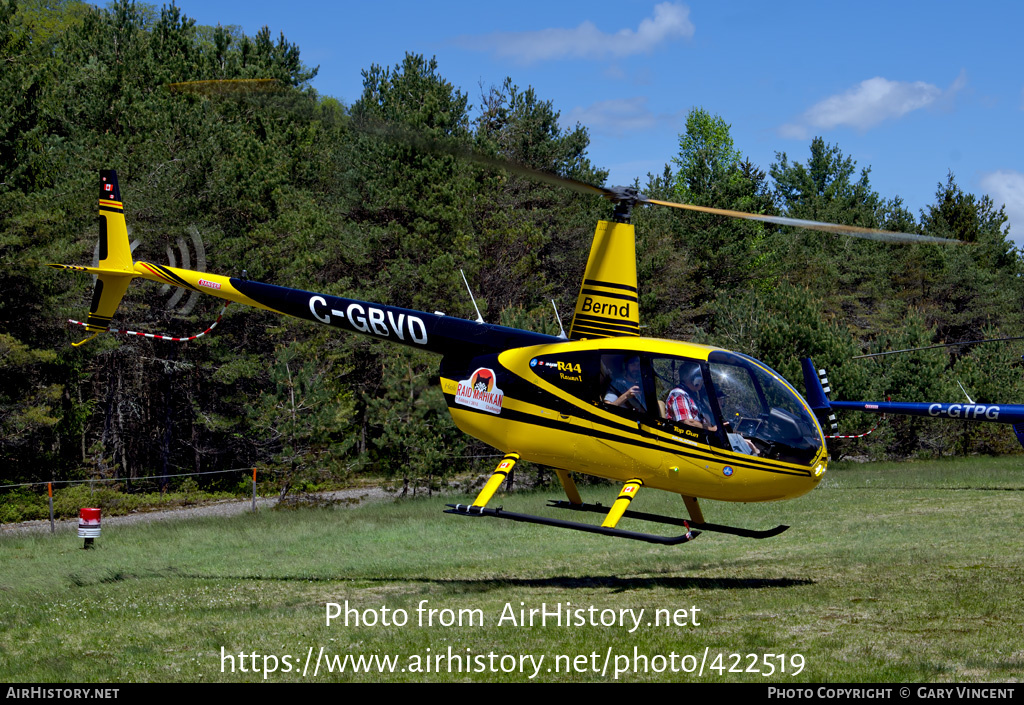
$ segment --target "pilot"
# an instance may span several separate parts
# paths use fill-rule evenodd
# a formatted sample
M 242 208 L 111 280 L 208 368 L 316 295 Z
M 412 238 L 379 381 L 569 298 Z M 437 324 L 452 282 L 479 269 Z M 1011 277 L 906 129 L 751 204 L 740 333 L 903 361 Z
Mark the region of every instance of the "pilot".
M 679 375 L 680 386 L 673 388 L 668 394 L 665 401 L 667 417 L 672 420 L 711 432 L 717 432 L 717 425 L 712 423 L 712 416 L 708 410 L 704 388 L 704 378 L 698 365 L 690 365 L 681 369 Z
M 619 407 L 631 409 L 641 412 L 646 411 L 641 374 L 641 365 L 639 356 L 632 356 L 627 359 L 623 375 L 613 380 L 604 398 L 605 403 Z

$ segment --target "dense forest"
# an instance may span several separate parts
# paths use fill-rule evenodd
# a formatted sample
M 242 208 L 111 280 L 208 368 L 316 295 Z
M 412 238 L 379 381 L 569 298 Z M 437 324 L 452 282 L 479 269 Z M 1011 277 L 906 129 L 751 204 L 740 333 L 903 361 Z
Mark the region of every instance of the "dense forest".
M 117 168 L 136 258 L 194 267 L 201 256 L 208 271 L 424 310 L 476 317 L 458 271 L 464 269 L 487 321 L 557 334 L 551 299 L 569 322 L 596 219 L 610 216 L 610 204 L 458 157 L 461 148 L 601 185 L 607 173 L 589 161 L 587 129 L 563 127 L 554 101 L 505 79 L 474 98 L 446 81 L 437 62 L 415 54 L 363 69 L 363 93 L 349 105 L 316 93 L 298 47 L 266 29 L 251 37 L 232 27 L 200 27 L 177 10 L 120 1 L 103 10 L 71 1 L 0 0 L 0 484 L 82 478 L 135 478 L 258 466 L 272 472 L 283 487 L 360 473 L 404 479 L 439 478 L 491 463 L 487 449 L 453 428 L 437 383 L 438 360 L 431 355 L 234 305 L 213 335 L 183 344 L 108 335 L 74 348 L 82 334 L 65 323 L 89 310 L 91 280 L 43 266 L 48 262 L 89 263 L 95 254 L 97 171 Z M 753 165 L 730 136 L 728 118 L 694 108 L 663 172 L 635 184 L 653 198 L 957 238 L 964 246 L 893 244 L 676 211 L 640 209 L 635 213 L 643 334 L 711 343 L 749 353 L 798 382 L 800 355 L 827 367 L 840 397 L 951 401 L 963 399 L 958 382 L 979 402 L 1024 402 L 1019 346 L 986 345 L 855 360 L 862 353 L 1021 333 L 1022 263 L 1009 238 L 1003 209 L 986 197 L 963 192 L 951 172 L 937 184 L 934 202 L 917 215 L 872 188 L 869 169 L 818 137 L 799 155 L 779 153 L 773 165 Z M 1013 433 L 1004 427 L 890 418 L 865 440 L 836 442 L 832 455 L 878 458 L 1014 451 Z M 131 287 L 114 324 L 178 336 L 196 333 L 216 318 L 221 304 L 145 282 Z M 459 148 L 427 150 L 374 127 L 384 124 Z M 273 82 L 204 83 L 176 91 L 174 83 L 273 78 Z M 847 415 L 841 428 L 854 433 L 874 421 Z

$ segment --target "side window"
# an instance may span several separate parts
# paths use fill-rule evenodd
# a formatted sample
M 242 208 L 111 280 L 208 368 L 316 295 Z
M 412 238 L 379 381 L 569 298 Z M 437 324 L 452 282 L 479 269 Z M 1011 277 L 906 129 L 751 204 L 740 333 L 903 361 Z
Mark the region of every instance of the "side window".
M 678 378 L 681 370 L 683 361 L 677 358 L 656 357 L 652 359 L 656 394 L 659 403 L 659 414 L 661 418 L 668 418 L 667 400 L 673 390 L 681 387 Z
M 651 365 L 658 404 L 658 417 L 663 425 L 673 428 L 676 432 L 686 436 L 699 438 L 703 442 L 718 445 L 723 445 L 717 400 L 712 400 L 712 390 L 707 387 L 706 366 L 698 361 L 682 357 L 652 357 Z
M 646 415 L 651 407 L 649 382 L 644 363 L 639 353 L 630 352 L 600 355 L 600 370 L 599 399 L 600 403 L 611 410 L 636 415 Z

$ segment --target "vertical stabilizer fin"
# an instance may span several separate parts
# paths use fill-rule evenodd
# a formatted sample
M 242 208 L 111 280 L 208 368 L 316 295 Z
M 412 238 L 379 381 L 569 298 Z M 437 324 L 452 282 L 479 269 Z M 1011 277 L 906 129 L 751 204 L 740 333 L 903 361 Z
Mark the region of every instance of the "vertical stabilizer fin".
M 639 336 L 639 313 L 634 228 L 632 224 L 599 221 L 581 286 L 569 335 L 569 339 L 601 338 L 627 336 Z
M 838 427 L 835 415 L 829 401 L 827 394 L 832 392 L 824 369 L 816 369 L 813 362 L 810 358 L 800 358 L 807 400 L 818 421 L 826 435 L 836 433 Z
M 124 215 L 124 211 L 115 170 L 104 170 L 100 172 L 99 214 L 100 218 L 99 251 L 99 259 L 98 268 L 106 270 L 117 270 L 129 273 L 133 273 L 133 260 Z
M 130 247 L 116 172 L 112 170 L 100 171 L 98 267 L 53 264 L 49 266 L 92 273 L 96 276 L 86 329 L 94 335 L 73 345 L 78 346 L 93 339 L 97 334 L 110 329 L 111 321 L 132 279 L 136 276 Z

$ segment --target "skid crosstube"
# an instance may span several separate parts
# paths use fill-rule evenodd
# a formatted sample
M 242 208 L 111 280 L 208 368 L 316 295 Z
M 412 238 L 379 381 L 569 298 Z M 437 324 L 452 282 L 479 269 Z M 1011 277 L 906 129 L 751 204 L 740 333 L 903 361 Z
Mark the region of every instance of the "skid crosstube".
M 759 539 L 769 538 L 780 534 L 790 527 L 786 525 L 779 525 L 771 529 L 760 531 L 710 523 L 700 523 L 675 517 L 626 510 L 622 516 L 636 519 L 692 528 L 706 531 L 729 534 L 750 538 Z M 604 514 L 608 513 L 608 508 L 598 504 L 576 504 L 563 500 L 549 500 L 548 506 L 563 509 Z
M 688 531 L 683 535 L 672 537 L 629 531 L 583 523 L 505 511 L 501 508 L 495 509 L 478 506 L 459 504 L 448 504 L 445 513 L 474 517 L 488 516 L 522 522 L 539 524 L 640 541 L 665 545 L 677 545 L 688 542 L 699 535 L 700 531 Z M 607 513 L 607 508 L 602 508 L 602 513 Z

